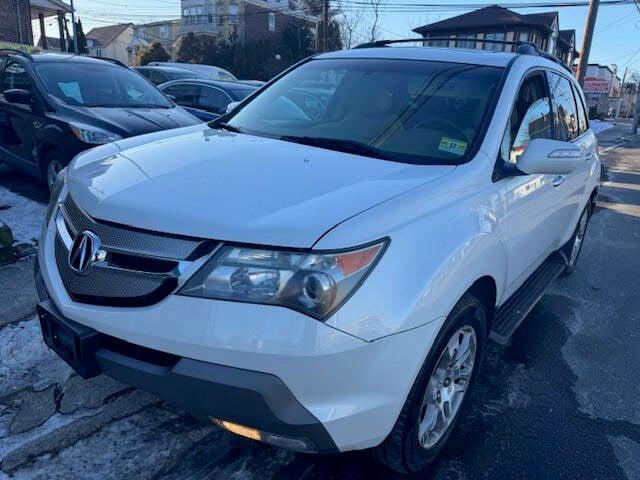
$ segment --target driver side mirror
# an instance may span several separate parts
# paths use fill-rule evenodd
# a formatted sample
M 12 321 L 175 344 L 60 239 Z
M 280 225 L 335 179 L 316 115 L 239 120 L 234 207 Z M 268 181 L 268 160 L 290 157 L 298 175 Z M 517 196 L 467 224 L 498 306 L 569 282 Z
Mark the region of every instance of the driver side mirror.
M 14 104 L 31 105 L 32 99 L 32 95 L 30 91 L 22 89 L 11 89 L 4 91 L 3 95 L 6 101 Z
M 568 142 L 540 138 L 536 138 L 529 143 L 520 157 L 517 162 L 517 168 L 527 174 L 568 174 L 572 172 L 585 160 L 583 154 L 582 149 Z

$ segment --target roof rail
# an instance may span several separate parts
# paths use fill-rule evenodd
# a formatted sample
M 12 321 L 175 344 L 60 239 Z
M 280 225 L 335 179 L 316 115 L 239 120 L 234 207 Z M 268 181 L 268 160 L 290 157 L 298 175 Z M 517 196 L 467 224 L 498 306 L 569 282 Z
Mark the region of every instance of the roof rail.
M 101 60 L 112 63 L 116 65 L 121 66 L 126 68 L 130 68 L 129 66 L 122 62 L 118 60 L 110 58 L 103 57 L 91 56 L 82 55 L 83 57 L 97 59 L 97 60 Z
M 0 48 L 0 54 L 8 54 L 19 55 L 29 59 L 29 60 L 33 60 L 33 57 L 28 53 L 21 50 L 6 48 Z
M 556 63 L 572 73 L 571 68 L 556 57 L 541 50 L 534 43 L 525 41 L 510 41 L 489 39 L 453 37 L 422 37 L 418 38 L 412 38 L 392 40 L 381 40 L 365 43 L 354 47 L 355 49 L 366 48 L 375 48 L 386 47 L 393 44 L 404 43 L 443 41 L 473 42 L 488 43 L 504 45 L 513 45 L 517 47 L 514 53 L 525 55 L 535 55 L 540 56 Z M 430 47 L 422 45 L 426 48 Z

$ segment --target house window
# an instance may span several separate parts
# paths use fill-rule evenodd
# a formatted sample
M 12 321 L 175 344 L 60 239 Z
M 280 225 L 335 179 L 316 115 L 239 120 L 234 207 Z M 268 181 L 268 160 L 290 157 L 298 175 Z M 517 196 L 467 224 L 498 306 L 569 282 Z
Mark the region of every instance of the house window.
M 236 5 L 230 5 L 229 8 L 229 24 L 233 25 L 237 25 L 238 21 L 238 6 Z
M 492 32 L 485 34 L 484 38 L 488 40 L 492 40 L 503 41 L 505 40 L 505 32 Z M 491 43 L 484 43 L 484 49 L 488 50 L 497 51 L 504 51 L 504 44 L 496 43 L 491 42 Z
M 166 26 L 160 26 L 159 30 L 160 36 L 163 39 L 168 39 L 169 37 L 168 27 Z
M 529 40 L 529 32 L 520 32 L 519 35 L 519 41 L 524 42 L 530 41 Z
M 102 57 L 102 51 L 101 49 L 97 49 L 96 52 L 96 57 Z
M 269 31 L 275 31 L 276 23 L 275 13 L 269 13 L 268 16 L 268 27 Z
M 225 15 L 221 14 L 217 16 L 217 24 L 220 26 L 224 25 L 224 16 Z
M 476 42 L 474 41 L 465 41 L 457 40 L 456 43 L 456 47 L 461 48 L 465 48 L 474 49 L 475 47 Z M 463 35 L 457 35 L 458 40 L 459 39 L 463 38 L 468 39 L 475 39 L 477 35 L 473 34 L 465 34 Z
M 428 46 L 435 47 L 448 47 L 448 41 L 444 40 L 439 40 L 435 41 L 429 41 L 426 43 Z M 437 35 L 433 35 L 433 37 L 447 37 L 450 35 L 442 34 L 435 34 Z

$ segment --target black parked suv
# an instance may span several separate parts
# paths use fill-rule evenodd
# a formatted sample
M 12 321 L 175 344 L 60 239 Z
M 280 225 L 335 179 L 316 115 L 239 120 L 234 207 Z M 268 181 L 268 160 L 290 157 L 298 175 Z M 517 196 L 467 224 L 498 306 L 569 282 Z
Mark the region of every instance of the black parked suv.
M 65 54 L 45 54 L 31 55 L 15 51 L 0 50 L 0 160 L 25 170 L 52 185 L 60 169 L 67 165 L 76 154 L 94 146 L 137 135 L 197 124 L 201 121 L 175 104 L 148 81 L 126 66 L 118 62 Z

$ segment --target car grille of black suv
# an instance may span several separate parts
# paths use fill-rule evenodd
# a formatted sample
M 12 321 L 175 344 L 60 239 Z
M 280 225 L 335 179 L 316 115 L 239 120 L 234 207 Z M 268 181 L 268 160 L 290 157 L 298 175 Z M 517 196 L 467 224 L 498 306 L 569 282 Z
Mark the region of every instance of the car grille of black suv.
M 177 288 L 180 274 L 192 261 L 210 253 L 216 246 L 218 242 L 180 236 L 157 233 L 94 219 L 79 208 L 68 194 L 56 217 L 57 232 L 55 242 L 55 254 L 57 266 L 64 285 L 71 298 L 78 302 L 97 305 L 124 307 L 142 307 L 157 303 Z M 74 271 L 69 260 L 69 252 L 76 236 L 87 231 L 92 233 L 100 239 L 100 247 L 106 254 L 104 259 L 96 262 L 81 274 Z

